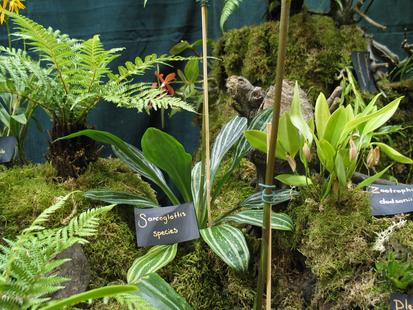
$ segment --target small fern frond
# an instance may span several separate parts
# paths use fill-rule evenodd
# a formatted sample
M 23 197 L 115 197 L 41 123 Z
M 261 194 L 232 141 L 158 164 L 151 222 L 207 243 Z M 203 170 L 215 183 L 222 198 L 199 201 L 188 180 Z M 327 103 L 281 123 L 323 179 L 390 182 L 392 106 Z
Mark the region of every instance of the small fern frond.
M 224 5 L 221 13 L 220 22 L 220 26 L 222 31 L 224 31 L 224 25 L 225 23 L 232 14 L 240 5 L 243 1 L 244 0 L 224 0 Z
M 57 203 L 46 209 L 35 219 L 31 225 L 31 226 L 26 229 L 23 230 L 23 234 L 26 233 L 32 232 L 44 229 L 41 225 L 48 221 L 49 217 L 58 210 L 62 208 L 65 204 L 66 202 L 71 196 L 80 191 L 75 191 L 70 193 L 63 197 L 60 197 Z
M 133 63 L 130 61 L 126 62 L 124 66 L 118 66 L 118 74 L 112 74 L 108 76 L 113 80 L 119 82 L 126 80 L 134 76 L 139 76 L 144 74 L 148 69 L 152 69 L 159 65 L 163 65 L 170 66 L 169 62 L 178 61 L 183 61 L 191 59 L 191 58 L 179 56 L 162 55 L 158 56 L 155 54 L 147 55 L 144 59 L 136 57 Z

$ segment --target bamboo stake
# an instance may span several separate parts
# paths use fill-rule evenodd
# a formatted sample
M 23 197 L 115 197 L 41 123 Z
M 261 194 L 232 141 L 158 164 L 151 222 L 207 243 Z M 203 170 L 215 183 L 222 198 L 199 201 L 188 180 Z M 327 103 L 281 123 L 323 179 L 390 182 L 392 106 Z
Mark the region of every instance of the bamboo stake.
M 207 60 L 208 54 L 208 48 L 207 44 L 208 36 L 207 32 L 208 26 L 208 14 L 207 1 L 203 0 L 201 8 L 202 22 L 202 40 L 203 54 L 202 52 L 203 60 L 203 95 L 204 99 L 203 106 L 203 126 L 202 130 L 204 155 L 203 168 L 203 174 L 205 179 L 206 201 L 207 210 L 208 218 L 208 226 L 212 226 L 211 201 L 211 186 L 210 182 L 211 178 L 210 171 L 210 145 L 209 122 L 209 113 L 208 80 L 208 64 Z
M 269 186 L 273 184 L 275 161 L 276 144 L 278 133 L 282 84 L 284 73 L 286 48 L 290 6 L 292 0 L 282 0 L 281 7 L 281 16 L 279 34 L 278 56 L 277 59 L 276 77 L 275 94 L 273 108 L 272 124 L 268 149 L 265 184 Z M 257 289 L 257 294 L 254 306 L 254 310 L 261 310 L 263 299 L 263 289 L 266 285 L 266 300 L 265 304 L 267 310 L 271 310 L 271 240 L 272 235 L 271 226 L 271 219 L 272 207 L 270 203 L 264 203 L 264 214 L 262 235 L 260 267 L 259 271 Z M 271 189 L 265 188 L 265 193 L 269 195 L 272 193 Z

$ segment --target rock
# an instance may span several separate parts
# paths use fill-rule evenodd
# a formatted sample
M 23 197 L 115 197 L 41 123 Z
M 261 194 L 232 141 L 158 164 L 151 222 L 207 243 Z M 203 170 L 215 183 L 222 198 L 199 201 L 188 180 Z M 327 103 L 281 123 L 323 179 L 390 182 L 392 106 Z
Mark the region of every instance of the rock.
M 240 115 L 248 118 L 249 120 L 255 116 L 260 110 L 272 107 L 274 99 L 275 86 L 271 86 L 266 92 L 260 87 L 252 85 L 245 77 L 239 76 L 232 76 L 227 79 L 226 84 L 228 92 L 235 101 L 232 106 Z M 281 114 L 290 110 L 294 91 L 295 83 L 288 80 L 283 80 L 283 85 L 281 99 Z M 304 91 L 301 88 L 299 93 L 300 97 L 301 108 L 304 118 L 309 121 L 313 116 L 313 107 L 309 101 Z
M 56 292 L 52 295 L 52 299 L 59 299 L 68 297 L 72 295 L 80 293 L 86 291 L 87 287 L 88 287 L 91 275 L 90 272 L 90 267 L 87 259 L 82 248 L 79 244 L 75 244 L 75 245 L 67 249 L 55 257 L 58 259 L 70 258 L 71 260 L 65 263 L 55 270 L 54 273 L 60 276 L 65 277 L 70 279 L 69 281 L 64 283 L 64 288 Z

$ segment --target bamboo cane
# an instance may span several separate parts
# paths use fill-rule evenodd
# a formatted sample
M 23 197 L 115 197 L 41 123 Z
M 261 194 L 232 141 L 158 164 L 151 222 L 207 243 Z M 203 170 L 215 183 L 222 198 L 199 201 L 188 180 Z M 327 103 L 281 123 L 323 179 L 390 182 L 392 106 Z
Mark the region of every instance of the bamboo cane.
M 208 35 L 207 31 L 208 27 L 208 14 L 207 1 L 202 1 L 201 9 L 202 21 L 202 45 L 203 51 L 202 55 L 203 59 L 203 120 L 202 124 L 203 150 L 203 177 L 205 181 L 206 201 L 207 212 L 208 218 L 208 226 L 212 226 L 211 203 L 211 186 L 210 182 L 211 178 L 210 171 L 210 145 L 209 122 L 209 114 L 208 81 L 208 65 L 207 61 L 208 53 L 208 47 L 207 45 Z
M 279 32 L 279 39 L 277 63 L 276 74 L 275 97 L 274 96 L 272 123 L 269 142 L 265 180 L 265 184 L 269 186 L 273 184 L 275 161 L 276 144 L 278 133 L 282 84 L 284 73 L 286 48 L 290 6 L 292 0 L 282 0 L 281 7 L 281 16 Z M 263 288 L 266 287 L 266 300 L 265 304 L 267 310 L 271 310 L 271 246 L 272 248 L 271 239 L 272 235 L 271 226 L 271 216 L 272 208 L 270 203 L 264 202 L 264 212 L 261 249 L 261 256 L 259 273 L 258 277 L 257 292 L 254 308 L 256 310 L 262 310 L 263 294 Z M 267 187 L 264 190 L 266 194 L 270 195 L 272 190 Z

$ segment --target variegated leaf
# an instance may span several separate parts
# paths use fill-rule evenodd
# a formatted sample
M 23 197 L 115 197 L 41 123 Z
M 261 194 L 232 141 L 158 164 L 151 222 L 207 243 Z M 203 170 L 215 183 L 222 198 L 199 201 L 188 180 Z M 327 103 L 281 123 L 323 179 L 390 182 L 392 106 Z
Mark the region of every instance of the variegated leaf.
M 138 281 L 137 285 L 139 289 L 136 294 L 141 297 L 155 307 L 160 310 L 192 310 L 193 308 L 189 305 L 185 299 L 178 294 L 176 292 L 171 286 L 156 273 L 151 273 L 146 275 Z
M 197 162 L 192 169 L 191 174 L 191 188 L 194 206 L 196 211 L 198 222 L 201 227 L 206 223 L 207 219 L 207 210 L 205 204 L 205 191 L 202 192 L 204 193 L 201 198 L 201 179 L 202 167 L 201 162 Z
M 112 204 L 117 204 L 132 205 L 141 208 L 150 208 L 159 207 L 158 204 L 144 197 L 143 197 L 129 193 L 124 192 L 120 192 L 100 190 L 94 191 L 89 191 L 84 194 L 85 197 L 90 199 L 95 200 L 106 202 Z
M 199 230 L 204 241 L 209 245 L 213 252 L 217 254 L 223 261 L 231 267 L 239 271 L 247 271 L 250 255 L 249 250 L 244 236 L 240 230 L 228 224 L 221 224 L 223 225 L 214 226 Z
M 248 224 L 260 227 L 263 227 L 263 210 L 246 210 L 235 214 L 224 217 L 221 221 L 226 221 L 224 222 L 231 221 L 236 222 L 242 224 Z M 278 213 L 272 212 L 271 219 L 272 217 L 271 224 L 271 228 L 277 230 L 292 231 L 294 227 L 291 218 L 286 214 L 282 213 Z
M 247 119 L 243 117 L 239 117 L 237 116 L 225 125 L 221 130 L 216 139 L 212 149 L 211 156 L 211 182 L 213 185 L 213 181 L 222 159 L 232 146 L 239 140 L 247 126 Z
M 299 192 L 291 189 L 280 189 L 274 191 L 273 203 L 271 204 L 276 205 L 285 202 L 286 202 L 299 195 Z M 243 201 L 240 205 L 242 207 L 254 209 L 255 208 L 261 208 L 263 207 L 262 196 L 262 191 L 260 191 L 253 194 Z
M 127 275 L 127 279 L 128 283 L 133 284 L 137 283 L 142 277 L 148 274 L 155 272 L 166 265 L 174 259 L 176 255 L 177 251 L 177 243 L 172 245 L 164 245 L 152 247 L 146 254 L 136 259 L 128 271 Z

